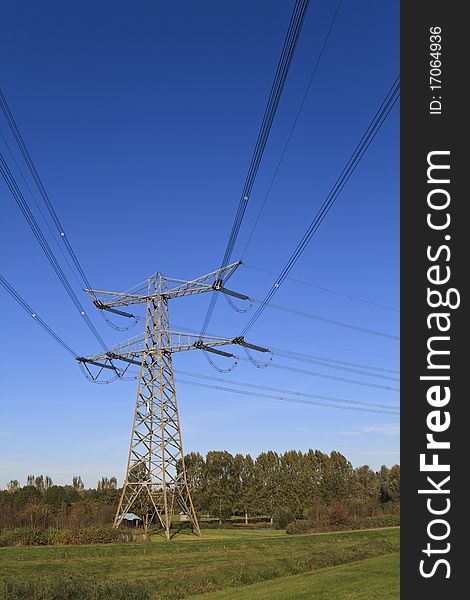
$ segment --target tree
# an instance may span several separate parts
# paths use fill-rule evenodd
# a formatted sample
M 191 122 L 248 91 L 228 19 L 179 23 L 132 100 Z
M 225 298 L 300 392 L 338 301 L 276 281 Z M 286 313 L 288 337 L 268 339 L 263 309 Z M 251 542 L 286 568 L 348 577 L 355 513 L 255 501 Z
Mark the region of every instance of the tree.
M 234 474 L 233 463 L 233 457 L 228 451 L 212 451 L 207 453 L 206 458 L 206 477 L 207 507 L 210 513 L 219 517 L 219 519 L 231 517 L 235 503 L 237 487 L 237 479 Z
M 117 488 L 117 481 L 116 477 L 106 478 L 108 477 L 102 477 L 98 482 L 97 486 L 97 490 L 100 491 L 105 491 L 116 490 Z
M 383 503 L 400 501 L 400 469 L 399 465 L 395 465 L 389 470 L 384 464 L 379 472 L 380 486 L 380 501 Z
M 44 502 L 49 505 L 57 509 L 64 506 L 70 506 L 74 502 L 80 499 L 79 494 L 69 486 L 63 486 L 53 485 L 47 489 L 44 495 Z
M 353 467 L 349 461 L 340 453 L 336 451 L 332 451 L 330 455 L 326 461 L 322 479 L 322 489 L 324 501 L 329 505 L 333 503 L 344 503 L 351 497 Z
M 206 477 L 205 468 L 205 461 L 203 456 L 198 452 L 193 452 L 186 454 L 184 459 L 188 484 L 195 509 L 198 511 L 204 510 L 205 506 L 205 481 Z M 182 465 L 177 465 L 180 470 Z
M 378 503 L 379 487 L 378 475 L 367 465 L 364 465 L 355 469 L 353 473 L 353 477 L 351 495 L 351 503 L 355 513 L 364 516 L 368 512 L 373 514 L 374 509 Z
M 8 491 L 13 493 L 17 491 L 19 488 L 19 481 L 15 479 L 16 480 L 11 480 L 7 485 L 7 489 Z
M 78 492 L 82 492 L 84 489 L 84 485 L 80 476 L 79 476 L 74 475 L 72 479 L 72 486 L 74 490 Z
M 43 475 L 42 475 L 35 477 L 34 482 L 35 487 L 37 488 L 40 493 L 43 493 L 44 491 L 44 479 Z
M 248 519 L 249 515 L 256 511 L 257 501 L 256 503 L 257 487 L 255 463 L 253 459 L 249 454 L 245 456 L 238 454 L 234 458 L 234 470 L 239 480 L 239 488 L 237 496 L 235 499 L 235 510 L 242 511 L 245 516 L 245 523 L 248 523 Z
M 280 486 L 280 460 L 278 454 L 272 451 L 260 453 L 255 462 L 255 471 L 258 488 L 257 501 L 257 511 L 261 514 L 270 516 L 272 521 L 276 509 L 279 504 Z

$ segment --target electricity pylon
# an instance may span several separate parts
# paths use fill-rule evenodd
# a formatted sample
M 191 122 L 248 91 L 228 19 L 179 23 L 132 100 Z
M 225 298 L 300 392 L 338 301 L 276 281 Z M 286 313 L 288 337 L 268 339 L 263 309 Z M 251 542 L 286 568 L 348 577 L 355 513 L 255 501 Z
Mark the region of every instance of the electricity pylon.
M 147 303 L 145 332 L 98 355 L 87 357 L 77 357 L 79 362 L 117 371 L 114 361 L 140 365 L 140 372 L 125 482 L 114 521 L 114 528 L 118 527 L 126 514 L 132 510 L 141 517 L 146 531 L 152 521 L 158 520 L 169 541 L 172 517 L 177 507 L 199 536 L 200 530 L 187 479 L 185 465 L 179 414 L 177 405 L 172 353 L 200 349 L 228 357 L 233 355 L 217 348 L 229 344 L 236 344 L 266 353 L 267 349 L 247 343 L 242 337 L 232 339 L 198 335 L 171 331 L 169 321 L 169 299 L 216 290 L 243 299 L 249 298 L 225 288 L 226 282 L 240 263 L 238 262 L 191 281 L 169 279 L 159 273 L 149 278 L 146 287 L 121 293 L 85 289 L 92 297 L 97 308 L 127 317 L 135 316 L 119 308 L 140 303 Z

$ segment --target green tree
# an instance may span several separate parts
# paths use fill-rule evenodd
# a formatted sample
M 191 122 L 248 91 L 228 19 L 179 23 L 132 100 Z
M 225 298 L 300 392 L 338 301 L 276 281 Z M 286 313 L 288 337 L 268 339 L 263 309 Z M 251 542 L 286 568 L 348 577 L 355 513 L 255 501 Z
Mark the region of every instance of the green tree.
M 269 516 L 273 522 L 274 513 L 279 505 L 280 487 L 280 460 L 278 454 L 272 451 L 260 453 L 255 462 L 255 472 L 258 492 L 256 496 L 257 504 L 257 513 L 264 515 Z
M 217 516 L 221 519 L 230 517 L 234 509 L 238 482 L 234 472 L 233 463 L 233 457 L 228 451 L 209 451 L 206 456 L 206 478 L 207 506 L 210 513 Z
M 80 493 L 84 490 L 84 485 L 80 476 L 74 475 L 72 479 L 72 486 L 74 490 Z

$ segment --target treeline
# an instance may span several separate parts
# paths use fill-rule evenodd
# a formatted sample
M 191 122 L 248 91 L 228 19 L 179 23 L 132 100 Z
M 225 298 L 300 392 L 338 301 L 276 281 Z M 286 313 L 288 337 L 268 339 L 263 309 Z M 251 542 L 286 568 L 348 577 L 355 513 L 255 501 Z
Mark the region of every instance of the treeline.
M 0 490 L 0 528 L 9 528 L 29 526 L 36 528 L 65 528 L 74 529 L 92 526 L 108 526 L 113 520 L 120 492 L 117 486 L 117 479 L 104 477 L 99 480 L 95 489 L 85 489 L 80 476 L 74 476 L 70 485 L 54 485 L 50 477 L 41 475 L 39 476 L 29 475 L 26 484 L 22 486 L 18 480 L 10 480 L 6 490 Z
M 308 519 L 320 522 L 327 515 L 334 519 L 345 515 L 356 518 L 369 517 L 398 512 L 400 493 L 400 467 L 396 465 L 390 468 L 383 466 L 377 473 L 367 466 L 354 468 L 345 456 L 335 451 L 328 455 L 315 449 L 307 452 L 289 451 L 281 454 L 271 451 L 262 453 L 254 460 L 250 455 L 232 454 L 226 451 L 210 451 L 205 457 L 198 453 L 191 453 L 184 457 L 196 512 L 202 519 L 210 517 L 223 521 L 237 515 L 247 522 L 255 517 L 265 517 L 282 528 L 295 519 Z M 24 485 L 13 479 L 4 490 L 0 490 L 0 528 L 29 527 L 74 529 L 93 526 L 108 526 L 112 523 L 120 493 L 115 477 L 102 477 L 94 489 L 85 489 L 80 477 L 75 475 L 69 485 L 55 485 L 50 477 L 30 475 Z
M 226 451 L 211 451 L 204 457 L 198 453 L 191 453 L 184 458 L 194 503 L 198 512 L 222 519 L 238 514 L 247 517 L 259 515 L 269 516 L 274 521 L 282 513 L 286 513 L 293 518 L 311 518 L 313 513 L 318 517 L 339 507 L 352 516 L 372 516 L 385 512 L 398 512 L 400 496 L 400 466 L 396 465 L 390 468 L 383 466 L 377 473 L 366 465 L 356 468 L 340 453 L 335 450 L 328 455 L 315 449 L 307 452 L 289 451 L 281 454 L 271 451 L 261 453 L 255 460 L 249 455 L 233 455 Z

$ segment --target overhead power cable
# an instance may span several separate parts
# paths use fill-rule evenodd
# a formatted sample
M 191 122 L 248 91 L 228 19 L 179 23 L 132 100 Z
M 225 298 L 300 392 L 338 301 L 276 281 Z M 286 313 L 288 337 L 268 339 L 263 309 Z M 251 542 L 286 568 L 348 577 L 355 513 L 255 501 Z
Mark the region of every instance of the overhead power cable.
M 78 355 L 59 335 L 55 333 L 39 315 L 30 306 L 5 278 L 0 273 L 0 283 L 4 288 L 26 312 L 64 349 L 75 357 Z
M 49 213 L 59 236 L 62 240 L 86 288 L 91 289 L 92 287 L 66 235 L 65 230 L 60 221 L 36 168 L 8 104 L 2 90 L 0 90 L 0 106 L 11 131 L 26 164 L 37 187 Z
M 345 322 L 327 318 L 322 316 L 295 309 L 274 303 L 268 303 L 265 307 L 291 313 L 299 316 L 324 322 L 330 324 L 377 336 L 382 337 L 396 341 L 400 341 L 400 337 L 395 335 L 386 333 Z M 253 299 L 253 302 L 260 303 L 259 301 Z
M 315 371 L 297 368 L 291 366 L 278 364 L 271 361 L 267 366 L 270 368 L 274 368 L 283 370 L 307 375 L 339 382 L 373 388 L 396 392 L 400 391 L 398 387 L 394 387 L 360 380 L 349 379 Z M 237 357 L 237 360 L 244 361 L 248 361 L 248 358 L 241 357 Z
M 237 381 L 233 381 L 222 378 L 208 376 L 190 372 L 176 370 L 179 375 L 192 377 L 254 389 L 275 392 L 282 394 L 297 396 L 298 398 L 289 398 L 285 396 L 277 396 L 225 387 L 218 385 L 217 386 L 182 380 L 178 378 L 178 383 L 246 395 L 311 405 L 357 411 L 398 415 L 398 407 L 392 405 L 351 400 L 334 397 L 295 391 Z M 0 283 L 4 288 L 15 300 L 62 348 L 76 358 L 77 354 L 58 334 L 57 335 L 0 273 Z M 304 400 L 299 398 L 312 398 L 316 400 Z M 326 400 L 322 403 L 317 400 Z
M 397 76 L 378 110 L 374 116 L 338 178 L 295 249 L 272 286 L 243 330 L 240 335 L 245 335 L 259 318 L 304 251 L 313 236 L 331 209 L 336 200 L 363 157 L 365 153 L 390 113 L 399 97 L 400 76 Z
M 72 302 L 82 317 L 85 323 L 105 351 L 107 347 L 103 339 L 91 321 L 77 296 L 45 237 L 21 191 L 5 161 L 3 156 L 0 152 L 0 171 L 11 193 L 40 246 Z
M 347 410 L 357 412 L 361 412 L 385 414 L 399 416 L 399 412 L 390 410 L 369 408 L 354 406 L 349 406 L 310 400 L 306 400 L 291 398 L 284 396 L 268 394 L 237 389 L 224 386 L 206 384 L 185 380 L 177 379 L 178 384 L 189 385 L 199 387 L 212 389 L 220 391 L 234 393 L 252 397 L 257 397 L 307 405 L 312 405 L 343 410 Z
M 273 175 L 253 226 L 249 235 L 241 256 L 242 261 L 250 244 L 261 217 L 282 163 L 304 105 L 314 79 L 333 27 L 342 2 L 342 0 L 339 0 L 334 13 L 315 64 L 299 107 L 297 113 L 293 122 Z
M 273 355 L 281 356 L 290 359 L 316 365 L 330 369 L 339 370 L 384 380 L 398 382 L 401 380 L 397 377 L 395 377 L 376 372 L 371 372 L 360 369 L 322 360 L 318 360 L 300 356 L 291 356 L 286 353 L 279 353 L 273 352 Z
M 276 392 L 284 394 L 323 400 L 345 404 L 350 404 L 375 408 L 398 410 L 398 406 L 390 404 L 373 403 L 362 401 L 351 400 L 329 396 L 314 394 L 283 389 L 244 382 L 237 381 L 233 381 L 229 379 L 205 375 L 179 370 L 174 370 L 177 374 L 216 382 L 245 387 L 266 391 Z
M 270 351 L 277 355 L 296 360 L 307 361 L 313 362 L 318 361 L 325 363 L 331 363 L 344 365 L 354 367 L 363 368 L 369 370 L 390 373 L 395 374 L 399 374 L 399 370 L 394 369 L 390 369 L 359 363 L 343 361 L 329 357 L 325 357 L 301 353 L 284 349 L 277 348 L 270 346 Z
M 309 4 L 309 0 L 296 0 L 273 82 L 256 143 L 238 206 L 221 265 L 223 267 L 228 265 L 241 227 L 242 222 L 263 155 L 278 106 L 304 21 Z M 206 332 L 217 301 L 218 295 L 213 292 L 201 332 L 202 336 Z
M 394 374 L 398 375 L 401 371 L 394 369 L 390 369 L 359 363 L 344 361 L 327 357 L 301 353 L 285 349 L 269 346 L 270 351 L 273 355 L 294 360 L 315 364 L 329 368 L 339 369 L 373 377 L 377 377 L 376 373 L 369 373 L 357 369 L 364 369 L 377 372 Z M 178 329 L 197 334 L 198 332 L 193 328 L 185 326 L 177 326 Z M 387 377 L 380 375 L 380 378 L 388 379 L 394 381 L 399 381 L 398 377 Z M 347 349 L 335 346 L 325 345 L 331 348 L 349 351 L 354 351 L 351 349 Z M 226 371 L 219 368 L 214 364 L 210 365 L 220 372 Z M 257 333 L 263 333 L 268 336 L 272 334 L 257 329 Z M 371 355 L 389 359 L 394 357 L 384 357 L 380 355 Z M 241 357 L 236 357 L 238 361 Z M 290 339 L 298 339 L 296 338 L 287 338 Z
M 325 287 L 313 284 L 296 278 L 286 277 L 286 280 L 326 292 L 343 297 L 375 307 L 399 313 L 399 309 L 385 305 L 352 295 Z M 277 276 L 277 272 L 256 266 L 243 263 L 244 267 Z
M 39 192 L 45 204 L 57 232 L 57 236 L 53 231 L 40 207 L 38 202 L 3 133 L 0 133 L 13 160 L 47 228 L 75 279 L 80 287 L 84 287 L 88 289 L 92 287 L 88 278 L 85 273 L 83 268 L 67 237 L 65 230 L 57 214 L 36 168 L 6 99 L 2 91 L 0 89 L 0 106 L 13 136 Z M 116 326 L 101 310 L 99 313 L 105 322 L 114 329 L 121 331 L 126 331 L 133 327 L 137 322 L 136 318 L 130 325 L 124 327 Z M 64 245 L 69 257 L 69 259 L 64 251 L 63 246 Z M 59 241 L 62 240 L 63 244 Z M 72 263 L 68 260 L 71 259 Z

